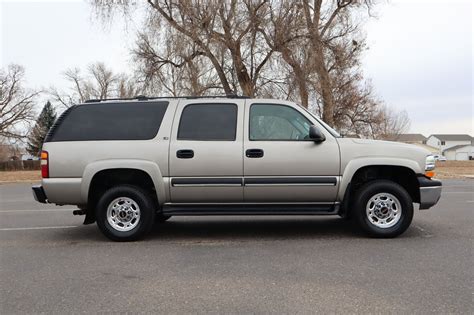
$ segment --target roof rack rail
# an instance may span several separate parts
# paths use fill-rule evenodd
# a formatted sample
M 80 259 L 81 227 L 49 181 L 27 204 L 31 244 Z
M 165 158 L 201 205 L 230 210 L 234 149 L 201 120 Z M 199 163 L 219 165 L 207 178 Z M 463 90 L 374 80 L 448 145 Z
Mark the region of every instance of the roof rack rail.
M 249 96 L 245 96 L 234 94 L 228 94 L 226 95 L 204 96 L 180 96 L 176 97 L 170 96 L 152 97 L 148 97 L 143 95 L 139 95 L 134 97 L 128 98 L 117 98 L 95 99 L 90 99 L 85 101 L 84 103 L 93 103 L 105 101 L 123 101 L 136 100 L 141 101 L 161 99 L 198 99 L 215 98 L 219 98 L 242 99 L 249 99 L 250 97 Z

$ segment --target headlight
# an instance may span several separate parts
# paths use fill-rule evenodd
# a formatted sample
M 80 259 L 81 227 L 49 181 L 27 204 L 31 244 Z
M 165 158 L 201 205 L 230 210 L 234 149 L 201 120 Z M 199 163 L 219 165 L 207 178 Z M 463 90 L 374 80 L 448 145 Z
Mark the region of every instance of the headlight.
M 435 168 L 435 163 L 436 161 L 434 156 L 432 155 L 430 155 L 426 157 L 425 168 L 425 176 L 431 178 L 435 176 L 435 172 L 433 171 Z
M 426 157 L 425 167 L 425 171 L 431 171 L 435 169 L 435 159 L 433 155 L 430 155 Z

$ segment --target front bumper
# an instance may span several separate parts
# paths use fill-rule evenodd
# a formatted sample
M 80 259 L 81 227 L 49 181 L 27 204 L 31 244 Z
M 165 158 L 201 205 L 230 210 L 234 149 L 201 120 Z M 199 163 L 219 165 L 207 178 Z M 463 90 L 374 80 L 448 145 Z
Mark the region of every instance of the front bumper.
M 43 188 L 41 185 L 37 185 L 32 187 L 33 195 L 36 201 L 40 202 L 41 203 L 47 203 L 47 198 Z
M 435 205 L 439 200 L 441 196 L 442 186 L 441 181 L 435 180 L 422 176 L 418 177 L 420 189 L 420 210 L 428 209 Z

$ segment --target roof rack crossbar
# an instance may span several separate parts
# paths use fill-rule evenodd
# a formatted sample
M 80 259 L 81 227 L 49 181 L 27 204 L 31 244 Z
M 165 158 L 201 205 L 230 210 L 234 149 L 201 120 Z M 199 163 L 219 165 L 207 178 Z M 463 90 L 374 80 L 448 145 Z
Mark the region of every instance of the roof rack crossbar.
M 85 103 L 93 103 L 105 101 L 126 101 L 135 100 L 144 101 L 148 100 L 167 99 L 197 99 L 214 98 L 218 98 L 241 99 L 248 99 L 251 97 L 233 94 L 229 94 L 227 95 L 204 96 L 181 96 L 175 97 L 171 96 L 149 97 L 141 95 L 135 96 L 137 97 L 125 98 L 117 98 L 95 99 L 90 99 L 85 101 Z

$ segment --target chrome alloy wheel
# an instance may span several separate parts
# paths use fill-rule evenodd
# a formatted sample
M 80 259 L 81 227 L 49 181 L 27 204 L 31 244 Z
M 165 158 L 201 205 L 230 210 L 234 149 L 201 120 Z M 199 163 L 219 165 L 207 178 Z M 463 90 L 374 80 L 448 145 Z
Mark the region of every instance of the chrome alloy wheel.
M 400 201 L 393 195 L 388 193 L 378 193 L 370 198 L 366 206 L 366 214 L 368 219 L 370 223 L 380 228 L 389 228 L 393 226 L 399 222 L 401 215 L 402 209 Z
M 107 220 L 111 227 L 118 231 L 124 232 L 129 231 L 136 227 L 139 222 L 140 218 L 140 209 L 137 203 L 133 199 L 126 197 L 120 197 L 113 200 L 109 205 L 107 209 Z

